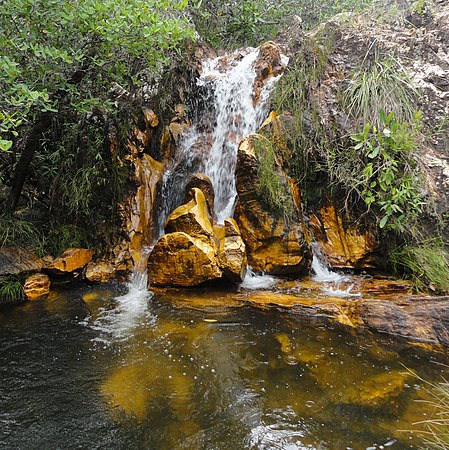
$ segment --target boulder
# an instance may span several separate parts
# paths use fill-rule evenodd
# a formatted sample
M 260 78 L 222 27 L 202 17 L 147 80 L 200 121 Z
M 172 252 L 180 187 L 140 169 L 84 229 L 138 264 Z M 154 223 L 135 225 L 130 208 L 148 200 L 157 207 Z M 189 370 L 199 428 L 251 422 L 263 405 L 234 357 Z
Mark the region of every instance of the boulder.
M 15 247 L 2 247 L 0 250 L 0 276 L 5 276 L 18 275 L 23 273 L 40 271 L 42 267 L 42 260 L 37 257 L 34 253 L 26 249 Z
M 92 282 L 106 282 L 110 281 L 115 278 L 116 274 L 116 270 L 114 266 L 110 262 L 106 261 L 98 261 L 94 262 L 91 262 L 87 265 L 86 270 L 86 274 L 85 272 L 86 279 Z
M 202 239 L 193 237 L 183 232 L 172 232 L 161 237 L 155 246 L 149 257 L 148 264 L 148 272 L 150 283 L 156 285 L 193 286 L 200 284 L 204 282 L 221 278 L 222 274 L 214 247 Z
M 49 277 L 45 274 L 41 273 L 36 273 L 26 278 L 23 289 L 25 295 L 28 300 L 33 300 L 37 299 L 46 295 L 50 292 L 50 281 Z
M 209 214 L 205 196 L 201 190 L 197 188 L 192 188 L 189 195 L 191 199 L 188 203 L 182 205 L 173 211 L 168 218 L 165 225 L 165 233 L 183 232 L 191 236 L 192 238 L 199 239 L 211 245 L 214 245 L 213 230 L 213 226 Z
M 353 225 L 345 226 L 342 218 L 333 205 L 325 205 L 315 214 L 310 219 L 312 233 L 315 239 L 320 245 L 322 251 L 326 257 L 328 264 L 335 268 L 351 268 L 360 269 L 373 268 L 377 266 L 378 258 L 376 254 L 379 245 L 377 239 L 370 231 L 357 228 Z
M 77 270 L 85 267 L 92 259 L 94 251 L 89 249 L 77 248 L 69 248 L 60 256 L 47 264 L 44 268 L 56 274 L 62 274 L 71 273 Z
M 224 276 L 231 281 L 236 282 L 242 282 L 245 277 L 247 269 L 247 265 L 246 248 L 242 238 L 237 224 L 234 219 L 229 218 L 224 221 L 224 226 L 217 226 L 215 230 L 218 242 L 218 260 Z
M 296 220 L 288 221 L 283 217 L 272 212 L 263 200 L 259 190 L 258 160 L 250 138 L 246 138 L 239 147 L 236 175 L 236 183 L 238 198 L 234 215 L 240 229 L 243 240 L 246 246 L 249 264 L 254 270 L 282 276 L 296 276 L 304 274 L 308 271 L 311 263 L 311 254 L 310 247 L 304 235 L 301 223 L 301 214 L 297 207 L 292 194 L 292 201 L 295 210 Z

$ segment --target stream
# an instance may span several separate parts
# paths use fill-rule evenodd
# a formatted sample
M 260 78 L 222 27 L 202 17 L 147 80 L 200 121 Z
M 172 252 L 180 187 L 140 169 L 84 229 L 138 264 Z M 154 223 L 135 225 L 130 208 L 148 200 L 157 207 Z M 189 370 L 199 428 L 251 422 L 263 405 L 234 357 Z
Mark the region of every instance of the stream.
M 210 449 L 346 449 L 417 448 L 421 440 L 411 431 L 424 427 L 413 423 L 427 418 L 433 409 L 421 401 L 429 398 L 427 382 L 436 382 L 448 375 L 445 355 L 428 352 L 400 340 L 334 325 L 319 317 L 303 318 L 282 310 L 253 308 L 245 299 L 269 286 L 271 297 L 292 291 L 291 282 L 275 287 L 271 278 L 254 275 L 240 291 L 207 288 L 187 290 L 170 289 L 150 291 L 139 288 L 138 281 L 131 285 L 115 284 L 66 288 L 52 292 L 50 298 L 0 310 L 0 449 L 87 448 Z

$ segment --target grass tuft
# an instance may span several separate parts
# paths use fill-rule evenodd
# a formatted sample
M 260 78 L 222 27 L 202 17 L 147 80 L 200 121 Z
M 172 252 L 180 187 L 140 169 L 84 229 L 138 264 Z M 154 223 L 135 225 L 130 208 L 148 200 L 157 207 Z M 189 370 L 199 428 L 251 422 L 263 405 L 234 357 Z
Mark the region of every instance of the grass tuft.
M 0 304 L 4 303 L 8 303 L 17 302 L 23 300 L 24 296 L 23 287 L 23 281 L 19 276 L 15 276 L 4 280 L 0 280 Z

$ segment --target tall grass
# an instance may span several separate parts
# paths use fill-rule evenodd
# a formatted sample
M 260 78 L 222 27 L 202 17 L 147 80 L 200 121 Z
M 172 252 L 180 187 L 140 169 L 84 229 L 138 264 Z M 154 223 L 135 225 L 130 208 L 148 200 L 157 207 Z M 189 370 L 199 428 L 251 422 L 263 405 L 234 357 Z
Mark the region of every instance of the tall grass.
M 441 243 L 434 241 L 422 243 L 418 245 L 407 245 L 389 251 L 389 259 L 396 274 L 410 278 L 416 291 L 430 291 L 434 293 L 441 294 L 449 292 L 449 255 Z
M 358 69 L 352 75 L 348 85 L 343 94 L 343 105 L 348 113 L 352 117 L 360 124 L 370 123 L 379 127 L 381 124 L 379 120 L 379 111 L 394 112 L 396 120 L 412 123 L 416 113 L 416 100 L 419 94 L 412 84 L 410 77 L 399 61 L 392 56 L 382 59 L 377 55 L 372 63 L 366 58 Z
M 430 400 L 422 400 L 432 407 L 434 412 L 431 418 L 417 423 L 414 425 L 422 425 L 425 429 L 418 432 L 419 435 L 423 438 L 424 444 L 424 449 L 445 450 L 449 449 L 449 382 L 445 380 L 438 383 L 434 383 L 426 382 L 427 387 L 425 389 L 430 396 Z
M 23 287 L 23 281 L 19 276 L 14 276 L 4 280 L 0 280 L 0 304 L 5 303 L 9 303 L 19 301 L 24 298 Z

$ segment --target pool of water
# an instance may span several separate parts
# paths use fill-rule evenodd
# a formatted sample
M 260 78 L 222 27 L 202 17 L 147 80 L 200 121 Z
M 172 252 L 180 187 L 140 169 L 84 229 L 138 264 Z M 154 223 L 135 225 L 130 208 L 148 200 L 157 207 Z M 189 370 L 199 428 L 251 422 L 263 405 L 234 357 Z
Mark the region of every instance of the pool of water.
M 318 318 L 302 318 L 284 311 L 256 308 L 235 297 L 237 293 L 200 290 L 191 295 L 151 293 L 118 285 L 87 286 L 54 292 L 46 299 L 0 310 L 0 449 L 139 448 L 154 449 L 333 449 L 418 448 L 421 440 L 413 431 L 424 427 L 414 423 L 427 419 L 433 410 L 421 400 L 428 399 L 427 384 L 421 380 L 439 381 L 448 374 L 445 356 L 388 337 L 347 329 Z

